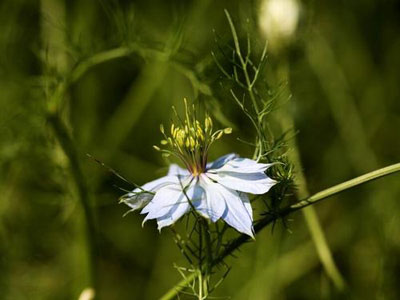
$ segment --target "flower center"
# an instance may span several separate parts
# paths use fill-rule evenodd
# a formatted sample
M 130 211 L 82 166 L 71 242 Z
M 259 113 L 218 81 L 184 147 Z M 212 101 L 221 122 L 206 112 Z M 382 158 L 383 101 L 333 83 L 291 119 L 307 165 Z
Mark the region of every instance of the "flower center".
M 179 121 L 177 125 L 172 123 L 169 134 L 166 132 L 163 125 L 160 126 L 160 130 L 164 137 L 164 138 L 161 142 L 162 147 L 154 146 L 155 149 L 162 152 L 164 156 L 170 156 L 171 154 L 179 158 L 185 165 L 187 169 L 191 172 L 193 176 L 197 176 L 206 170 L 208 152 L 211 144 L 215 141 L 219 139 L 225 134 L 229 134 L 233 131 L 231 128 L 220 129 L 213 132 L 213 123 L 211 118 L 206 114 L 203 123 L 199 122 L 195 115 L 195 108 L 194 106 L 189 110 L 186 99 L 184 99 L 185 107 L 185 118 L 181 120 L 175 110 L 176 117 Z

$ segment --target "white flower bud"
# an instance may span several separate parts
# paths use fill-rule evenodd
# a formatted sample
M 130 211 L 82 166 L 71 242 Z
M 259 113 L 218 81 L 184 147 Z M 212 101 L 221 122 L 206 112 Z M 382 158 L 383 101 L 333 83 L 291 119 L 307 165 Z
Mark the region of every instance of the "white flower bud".
M 260 8 L 259 25 L 263 33 L 266 37 L 270 45 L 274 48 L 279 47 L 283 43 L 287 42 L 292 37 L 296 30 L 298 23 L 300 11 L 300 6 L 297 0 L 263 0 Z

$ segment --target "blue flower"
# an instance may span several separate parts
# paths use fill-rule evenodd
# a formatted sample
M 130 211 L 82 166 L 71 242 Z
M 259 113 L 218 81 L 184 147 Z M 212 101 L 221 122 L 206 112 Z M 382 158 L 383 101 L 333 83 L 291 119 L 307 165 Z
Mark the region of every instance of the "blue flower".
M 252 208 L 247 194 L 262 194 L 267 193 L 276 181 L 268 177 L 265 172 L 272 164 L 263 164 L 247 158 L 241 158 L 234 154 L 228 154 L 207 165 L 203 171 L 194 173 L 175 164 L 171 164 L 167 176 L 152 181 L 123 196 L 122 201 L 130 207 L 131 211 L 142 209 L 140 214 L 147 214 L 143 222 L 152 219 L 157 220 L 159 230 L 174 223 L 193 208 L 203 217 L 215 222 L 221 219 L 238 231 L 254 237 Z

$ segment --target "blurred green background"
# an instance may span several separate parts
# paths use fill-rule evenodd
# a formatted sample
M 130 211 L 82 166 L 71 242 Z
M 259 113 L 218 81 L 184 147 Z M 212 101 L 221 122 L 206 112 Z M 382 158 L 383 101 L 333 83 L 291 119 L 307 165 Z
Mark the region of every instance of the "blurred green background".
M 395 0 L 319 1 L 297 1 L 298 19 L 296 31 L 273 34 L 261 26 L 261 1 L 122 1 L 2 0 L 0 7 L 0 299 L 77 299 L 82 291 L 89 286 L 88 256 L 83 208 L 79 199 L 83 196 L 89 198 L 95 223 L 97 295 L 99 299 L 156 299 L 180 279 L 172 263 L 185 264 L 167 229 L 159 234 L 153 221 L 141 228 L 142 216 L 134 212 L 122 218 L 128 207 L 118 204 L 118 197 L 124 193 L 114 186 L 130 187 L 87 157 L 88 152 L 136 183 L 141 184 L 166 173 L 166 163 L 152 147 L 160 140 L 159 123 L 168 123 L 172 115 L 171 104 L 181 109 L 183 97 L 198 101 L 207 107 L 223 126 L 232 125 L 235 132 L 214 147 L 211 158 L 233 151 L 249 157 L 252 149 L 236 140 L 238 136 L 251 140 L 253 134 L 221 82 L 221 75 L 209 55 L 217 49 L 213 28 L 219 34 L 221 47 L 233 44 L 223 9 L 228 9 L 241 33 L 249 32 L 257 49 L 269 36 L 269 56 L 265 77 L 270 77 L 272 89 L 287 78 L 291 100 L 282 102 L 293 112 L 304 170 L 311 194 L 363 173 L 400 161 L 400 2 Z M 234 268 L 216 294 L 234 299 L 330 299 L 340 297 L 355 299 L 400 299 L 400 176 L 393 175 L 336 196 L 316 206 L 335 260 L 348 285 L 346 296 L 338 295 L 322 268 L 301 214 L 293 214 L 287 229 L 279 223 L 273 230 L 267 228 L 257 236 L 257 240 L 242 247 L 237 258 L 228 260 Z M 75 157 L 86 183 L 77 188 L 75 173 L 48 116 L 55 108 L 73 141 Z M 55 91 L 78 65 L 85 70 L 65 89 L 65 97 L 53 98 Z M 282 24 L 289 18 L 285 7 Z

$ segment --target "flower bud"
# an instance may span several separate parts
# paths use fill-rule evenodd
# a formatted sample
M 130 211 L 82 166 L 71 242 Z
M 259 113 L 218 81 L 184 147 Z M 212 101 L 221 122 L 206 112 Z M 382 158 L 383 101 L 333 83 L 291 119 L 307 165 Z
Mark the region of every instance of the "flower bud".
M 263 0 L 261 4 L 259 18 L 259 25 L 261 30 L 266 37 L 271 48 L 278 48 L 290 40 L 293 36 L 296 30 L 298 23 L 300 12 L 300 5 L 297 0 Z

